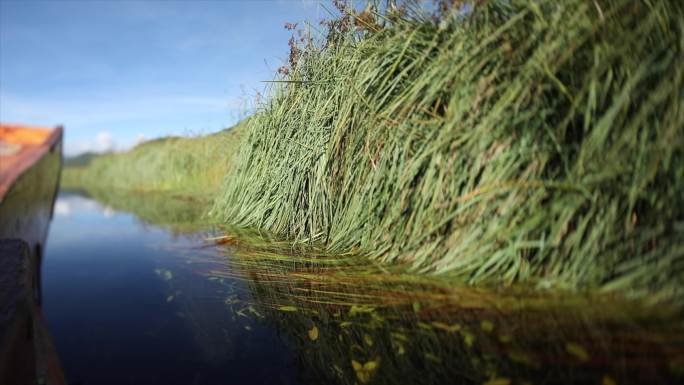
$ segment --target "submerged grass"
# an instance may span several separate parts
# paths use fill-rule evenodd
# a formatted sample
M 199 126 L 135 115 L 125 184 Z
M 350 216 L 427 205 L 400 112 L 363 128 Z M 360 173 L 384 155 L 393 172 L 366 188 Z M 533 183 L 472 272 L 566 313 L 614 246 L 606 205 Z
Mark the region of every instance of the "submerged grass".
M 380 262 L 400 263 L 413 272 L 446 274 L 469 283 L 496 282 L 532 282 L 541 287 L 596 288 L 639 296 L 650 294 L 653 300 L 683 299 L 684 267 L 684 3 L 676 1 L 493 0 L 445 13 L 437 22 L 392 10 L 372 16 L 348 13 L 353 32 L 331 31 L 324 44 L 300 47 L 298 61 L 275 87 L 269 101 L 247 124 L 247 134 L 235 167 L 215 202 L 213 213 L 225 222 L 260 228 L 303 242 L 320 242 L 329 253 L 360 252 Z
M 224 259 L 212 258 L 212 269 L 203 272 L 213 280 L 219 279 L 234 288 L 236 279 L 244 282 L 249 290 L 249 298 L 234 292 L 224 300 L 235 319 L 273 323 L 299 354 L 303 376 L 329 383 L 443 383 L 457 381 L 468 384 L 538 383 L 553 378 L 556 383 L 672 383 L 681 377 L 683 330 L 677 313 L 604 295 L 580 296 L 569 293 L 532 291 L 521 288 L 494 291 L 480 288 L 456 287 L 438 278 L 408 274 L 353 256 L 326 255 L 322 250 L 293 248 L 291 243 L 248 233 L 243 230 L 225 229 L 229 235 L 211 240 L 221 244 L 232 244 Z

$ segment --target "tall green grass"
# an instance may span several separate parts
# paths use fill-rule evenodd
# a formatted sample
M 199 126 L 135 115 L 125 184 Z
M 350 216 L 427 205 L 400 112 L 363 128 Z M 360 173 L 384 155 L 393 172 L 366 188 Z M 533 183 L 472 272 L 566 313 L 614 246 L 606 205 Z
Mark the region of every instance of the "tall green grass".
M 391 10 L 373 17 L 346 14 L 351 32 L 337 26 L 321 43 L 299 48 L 298 61 L 275 87 L 267 104 L 250 122 L 237 162 L 215 203 L 213 213 L 226 222 L 265 229 L 301 241 L 321 241 L 330 252 L 358 251 L 382 262 L 401 262 L 414 272 L 451 274 L 467 282 L 532 282 L 541 287 L 599 288 L 639 295 L 651 293 L 655 299 L 681 298 L 684 272 L 684 5 L 681 1 L 575 0 L 495 0 L 476 2 L 472 12 L 450 11 L 435 20 Z
M 62 186 L 68 188 L 82 188 L 88 190 L 113 190 L 119 193 L 123 191 L 150 192 L 171 192 L 212 197 L 218 190 L 224 177 L 231 169 L 232 159 L 237 152 L 244 126 L 240 124 L 233 128 L 209 135 L 197 137 L 169 137 L 145 142 L 128 151 L 105 154 L 94 158 L 84 167 L 66 167 L 62 180 Z

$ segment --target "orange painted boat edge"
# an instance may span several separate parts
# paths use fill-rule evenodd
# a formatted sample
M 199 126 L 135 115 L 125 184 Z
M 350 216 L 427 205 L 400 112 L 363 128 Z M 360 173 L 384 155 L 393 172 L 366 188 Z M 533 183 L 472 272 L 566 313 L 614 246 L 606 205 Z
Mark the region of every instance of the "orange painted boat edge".
M 48 151 L 62 140 L 63 134 L 63 126 L 60 125 L 53 128 L 48 128 L 33 126 L 29 126 L 14 124 L 4 124 L 0 123 L 0 139 L 9 143 L 25 145 L 29 148 L 12 167 L 4 172 L 0 171 L 0 202 L 3 201 L 7 193 L 11 188 L 19 177 L 41 159 Z

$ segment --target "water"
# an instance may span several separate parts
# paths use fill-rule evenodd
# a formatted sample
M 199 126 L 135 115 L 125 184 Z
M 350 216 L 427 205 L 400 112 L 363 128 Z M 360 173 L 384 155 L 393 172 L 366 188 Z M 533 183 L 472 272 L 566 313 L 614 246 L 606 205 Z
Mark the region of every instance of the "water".
M 175 236 L 168 230 L 145 224 L 132 215 L 115 211 L 92 200 L 79 196 L 61 194 L 56 204 L 56 213 L 50 231 L 43 272 L 44 311 L 65 372 L 70 382 L 76 384 L 207 384 L 240 383 L 294 383 L 296 376 L 293 353 L 281 343 L 274 329 L 254 324 L 248 332 L 242 323 L 234 321 L 224 302 L 227 292 L 236 287 L 209 280 L 198 272 L 209 267 L 212 262 L 196 262 L 197 247 L 202 244 L 201 237 Z
M 138 196 L 101 197 L 107 204 L 73 194 L 60 194 L 50 232 L 43 271 L 44 311 L 67 377 L 72 384 L 413 384 L 460 383 L 477 384 L 568 383 L 618 384 L 633 383 L 675 383 L 684 379 L 684 334 L 680 314 L 676 310 L 654 309 L 608 297 L 544 294 L 513 288 L 497 291 L 455 286 L 433 278 L 418 278 L 350 256 L 327 256 L 313 249 L 292 250 L 289 244 L 237 232 L 216 240 L 217 245 L 205 239 L 230 231 L 198 225 L 199 211 L 193 209 L 191 202 L 170 197 Z

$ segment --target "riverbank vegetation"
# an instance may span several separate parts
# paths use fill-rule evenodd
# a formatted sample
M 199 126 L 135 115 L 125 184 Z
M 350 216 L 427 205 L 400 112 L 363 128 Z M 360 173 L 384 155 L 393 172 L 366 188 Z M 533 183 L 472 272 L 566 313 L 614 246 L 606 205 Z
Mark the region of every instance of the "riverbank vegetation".
M 470 11 L 452 10 L 435 21 L 389 13 L 380 18 L 354 14 L 345 33 L 344 23 L 333 28 L 322 48 L 309 43 L 298 52 L 299 58 L 262 112 L 254 117 L 234 175 L 227 182 L 213 209 L 223 220 L 266 229 L 300 240 L 320 240 L 333 252 L 357 250 L 384 262 L 402 262 L 415 272 L 453 273 L 468 282 L 536 282 L 540 285 L 654 291 L 665 296 L 680 293 L 684 271 L 684 130 L 683 4 L 669 1 L 545 1 L 481 1 Z
M 508 284 L 521 282 L 541 288 L 598 289 L 658 300 L 684 301 L 684 93 L 684 5 L 675 1 L 494 0 L 451 6 L 441 1 L 430 18 L 407 6 L 355 11 L 336 1 L 342 16 L 328 23 L 322 36 L 291 41 L 290 65 L 283 67 L 267 101 L 244 125 L 243 140 L 207 141 L 197 150 L 212 156 L 199 161 L 181 157 L 171 143 L 142 145 L 123 155 L 104 156 L 82 170 L 79 183 L 103 183 L 115 188 L 184 188 L 195 185 L 216 193 L 211 215 L 224 223 L 266 230 L 295 242 L 321 244 L 329 254 L 355 253 L 417 273 L 441 275 L 452 282 Z
M 150 192 L 159 193 L 170 192 L 189 196 L 202 197 L 209 201 L 218 192 L 224 177 L 231 169 L 231 159 L 237 151 L 246 121 L 235 126 L 210 135 L 193 137 L 168 137 L 144 142 L 125 152 L 114 152 L 88 158 L 85 162 L 78 162 L 65 168 L 62 179 L 62 187 L 69 189 L 85 189 L 91 192 L 98 190 L 97 195 L 125 192 Z

